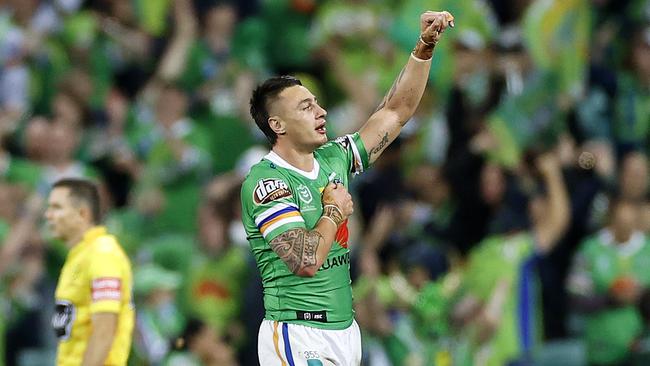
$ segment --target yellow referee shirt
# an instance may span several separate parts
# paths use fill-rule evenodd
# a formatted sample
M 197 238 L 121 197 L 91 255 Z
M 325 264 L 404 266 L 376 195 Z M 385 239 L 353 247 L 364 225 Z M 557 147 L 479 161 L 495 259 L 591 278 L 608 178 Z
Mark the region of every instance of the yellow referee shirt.
M 72 248 L 68 254 L 60 275 L 55 294 L 56 302 L 56 311 L 51 321 L 59 341 L 57 356 L 57 366 L 77 366 L 81 364 L 92 329 L 91 319 L 92 313 L 107 312 L 118 314 L 118 323 L 114 340 L 105 365 L 118 366 L 125 365 L 129 354 L 134 324 L 134 308 L 132 302 L 132 274 L 130 261 L 114 237 L 107 234 L 105 227 L 100 226 L 87 230 L 81 242 Z

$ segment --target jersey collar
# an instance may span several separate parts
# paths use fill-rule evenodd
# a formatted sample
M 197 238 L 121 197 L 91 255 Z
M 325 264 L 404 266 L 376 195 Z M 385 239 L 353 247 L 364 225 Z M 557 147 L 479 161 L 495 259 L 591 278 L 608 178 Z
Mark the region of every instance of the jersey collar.
M 320 168 L 318 160 L 314 159 L 314 166 L 312 171 L 308 172 L 295 167 L 286 161 L 273 151 L 270 151 L 264 158 L 270 161 L 276 165 L 281 167 L 287 169 L 294 171 L 309 179 L 314 180 L 318 177 L 319 172 Z
M 634 232 L 631 236 L 629 240 L 624 243 L 615 243 L 614 237 L 610 230 L 604 229 L 599 234 L 602 242 L 606 245 L 615 247 L 620 254 L 627 257 L 632 255 L 639 251 L 643 246 L 645 242 L 645 237 L 643 233 L 638 231 Z
M 86 231 L 83 236 L 82 240 L 70 250 L 71 254 L 78 251 L 82 248 L 95 241 L 100 236 L 106 235 L 107 231 L 105 226 L 94 226 Z

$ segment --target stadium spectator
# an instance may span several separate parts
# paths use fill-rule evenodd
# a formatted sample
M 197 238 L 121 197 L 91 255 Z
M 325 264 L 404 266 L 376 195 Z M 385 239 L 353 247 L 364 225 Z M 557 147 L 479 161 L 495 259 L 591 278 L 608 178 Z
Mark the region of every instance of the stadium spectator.
M 573 263 L 567 286 L 571 296 L 574 311 L 584 315 L 585 320 L 584 335 L 586 339 L 589 363 L 596 365 L 616 365 L 629 361 L 629 350 L 632 342 L 642 329 L 642 323 L 636 307 L 643 289 L 650 285 L 650 273 L 647 266 L 650 260 L 650 247 L 647 237 L 638 229 L 638 220 L 642 202 L 629 200 L 622 197 L 615 197 L 610 201 L 608 226 L 589 237 L 582 243 Z

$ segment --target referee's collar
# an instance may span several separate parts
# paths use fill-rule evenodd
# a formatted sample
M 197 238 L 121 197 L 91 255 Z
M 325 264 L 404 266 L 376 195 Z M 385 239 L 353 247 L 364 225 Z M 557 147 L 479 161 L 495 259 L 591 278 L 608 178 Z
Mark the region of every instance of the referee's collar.
M 71 253 L 78 251 L 81 248 L 86 246 L 90 243 L 94 242 L 98 237 L 106 235 L 107 231 L 105 226 L 94 226 L 87 230 L 84 234 L 81 241 L 70 250 Z

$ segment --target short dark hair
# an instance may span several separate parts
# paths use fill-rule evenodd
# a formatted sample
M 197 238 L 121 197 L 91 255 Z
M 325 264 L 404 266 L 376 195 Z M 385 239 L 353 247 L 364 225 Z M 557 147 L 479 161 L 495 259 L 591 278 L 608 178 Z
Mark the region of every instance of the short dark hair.
M 54 183 L 52 188 L 64 187 L 69 189 L 69 193 L 70 197 L 79 202 L 85 203 L 90 207 L 92 216 L 91 218 L 93 223 L 95 224 L 99 223 L 101 219 L 100 198 L 97 186 L 89 180 L 76 178 L 64 178 Z
M 286 76 L 273 77 L 268 79 L 254 90 L 250 102 L 250 112 L 257 125 L 262 131 L 273 146 L 277 140 L 277 135 L 270 127 L 268 121 L 269 117 L 268 104 L 271 99 L 275 98 L 285 89 L 292 86 L 302 85 L 300 80 L 292 76 Z

